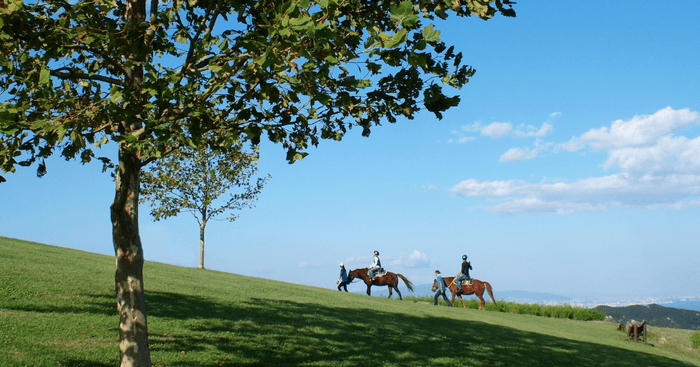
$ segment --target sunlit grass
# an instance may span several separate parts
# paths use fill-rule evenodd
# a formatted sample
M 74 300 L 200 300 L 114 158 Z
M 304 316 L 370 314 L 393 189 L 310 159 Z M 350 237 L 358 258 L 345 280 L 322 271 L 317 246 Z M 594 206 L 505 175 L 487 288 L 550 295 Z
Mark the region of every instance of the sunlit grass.
M 663 329 L 653 328 L 652 347 L 630 341 L 611 324 L 447 307 L 411 301 L 398 301 L 206 270 L 176 267 L 157 263 L 147 263 L 144 270 L 149 324 L 151 355 L 154 366 L 432 366 L 529 366 L 556 365 L 587 366 L 698 366 L 700 361 L 697 350 L 689 350 L 691 331 L 674 331 L 673 337 Z M 118 322 L 114 292 L 114 261 L 111 257 L 4 238 L 0 238 L 0 351 L 0 366 L 114 366 L 118 364 Z M 667 337 L 664 345 L 657 341 Z

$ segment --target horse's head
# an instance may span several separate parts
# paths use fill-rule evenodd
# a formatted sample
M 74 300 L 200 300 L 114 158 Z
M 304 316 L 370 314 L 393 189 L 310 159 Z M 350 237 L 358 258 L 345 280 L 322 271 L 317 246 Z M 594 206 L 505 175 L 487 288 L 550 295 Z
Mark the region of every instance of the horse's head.
M 358 277 L 358 273 L 357 269 L 353 269 L 355 270 L 350 270 L 348 273 L 348 280 L 351 282 L 356 278 Z
M 438 288 L 437 279 L 434 279 L 434 281 L 431 289 L 433 292 L 437 291 Z
M 354 279 L 358 278 L 363 279 L 365 278 L 362 276 L 366 274 L 366 269 L 356 269 L 352 270 L 349 270 L 348 273 L 348 279 L 351 283 Z

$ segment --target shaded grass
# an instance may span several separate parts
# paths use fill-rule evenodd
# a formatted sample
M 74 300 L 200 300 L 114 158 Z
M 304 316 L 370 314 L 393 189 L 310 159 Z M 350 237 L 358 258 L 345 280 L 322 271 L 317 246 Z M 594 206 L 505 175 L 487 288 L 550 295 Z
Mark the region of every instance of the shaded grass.
M 543 365 L 584 366 L 694 366 L 700 360 L 631 342 L 611 324 L 550 319 L 532 316 L 432 306 L 421 302 L 391 300 L 199 269 L 183 268 L 148 262 L 144 269 L 152 361 L 155 366 L 365 366 L 428 366 L 539 366 Z M 0 257 L 5 265 L 0 272 L 0 366 L 105 366 L 118 364 L 118 323 L 113 286 L 114 263 L 112 257 L 0 238 Z

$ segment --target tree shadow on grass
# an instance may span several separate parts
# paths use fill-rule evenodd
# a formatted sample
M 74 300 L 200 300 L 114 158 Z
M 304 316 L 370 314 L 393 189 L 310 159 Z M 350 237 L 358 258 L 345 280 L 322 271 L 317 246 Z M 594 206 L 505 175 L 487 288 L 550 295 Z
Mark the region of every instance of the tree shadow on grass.
M 10 301 L 2 304 L 2 308 L 19 311 L 42 313 L 70 313 L 79 314 L 84 313 L 108 316 L 116 316 L 116 303 L 115 305 L 116 296 L 107 294 L 87 294 L 73 295 L 69 294 L 62 298 L 57 297 L 46 299 L 15 302 Z
M 377 365 L 459 365 L 538 366 L 546 365 L 569 366 L 692 366 L 692 364 L 640 352 L 586 342 L 558 338 L 485 323 L 429 316 L 423 317 L 366 309 L 332 308 L 317 304 L 263 299 L 255 299 L 230 305 L 220 303 L 206 298 L 167 293 L 149 292 L 149 317 L 187 319 L 187 330 L 158 337 L 151 336 L 152 351 L 169 355 L 215 350 L 208 355 L 221 356 L 216 361 L 197 361 L 202 366 L 241 365 L 253 366 L 338 365 L 356 366 Z M 172 358 L 166 365 L 192 365 L 192 360 Z M 433 307 L 417 303 L 415 307 Z
M 341 366 L 389 365 L 538 366 L 546 365 L 569 366 L 692 366 L 692 364 L 645 353 L 591 343 L 553 337 L 475 321 L 456 320 L 445 317 L 416 316 L 364 308 L 333 308 L 318 304 L 264 299 L 250 299 L 229 304 L 213 298 L 164 292 L 145 292 L 151 333 L 150 342 L 155 366 L 162 357 L 168 366 L 284 366 L 307 365 Z M 116 316 L 114 297 L 107 294 L 82 295 L 87 301 L 49 307 L 45 305 L 27 305 L 16 308 L 23 311 L 105 315 Z M 107 365 L 98 361 L 72 359 L 64 362 L 67 366 Z M 178 331 L 170 333 L 166 320 L 174 320 Z M 163 323 L 166 333 L 156 334 L 159 323 Z M 198 354 L 205 360 L 195 359 L 190 354 Z M 414 307 L 434 307 L 417 303 Z

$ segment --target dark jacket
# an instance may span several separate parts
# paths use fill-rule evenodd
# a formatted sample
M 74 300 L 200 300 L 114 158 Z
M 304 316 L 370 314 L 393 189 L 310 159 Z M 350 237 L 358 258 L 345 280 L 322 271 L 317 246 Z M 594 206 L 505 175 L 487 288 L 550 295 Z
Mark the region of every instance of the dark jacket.
M 469 270 L 472 269 L 471 263 L 467 261 L 463 261 L 461 265 L 461 273 L 466 275 L 469 276 Z

